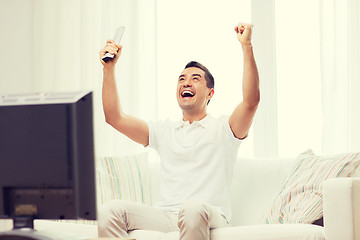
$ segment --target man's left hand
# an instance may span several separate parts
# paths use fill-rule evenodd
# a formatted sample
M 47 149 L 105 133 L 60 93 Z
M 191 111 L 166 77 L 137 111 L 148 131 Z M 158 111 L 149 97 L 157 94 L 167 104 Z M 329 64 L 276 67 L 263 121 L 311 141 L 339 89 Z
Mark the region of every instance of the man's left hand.
M 242 23 L 240 22 L 234 29 L 237 34 L 237 37 L 240 42 L 243 46 L 246 45 L 250 44 L 251 46 L 251 38 L 253 25 L 252 24 Z

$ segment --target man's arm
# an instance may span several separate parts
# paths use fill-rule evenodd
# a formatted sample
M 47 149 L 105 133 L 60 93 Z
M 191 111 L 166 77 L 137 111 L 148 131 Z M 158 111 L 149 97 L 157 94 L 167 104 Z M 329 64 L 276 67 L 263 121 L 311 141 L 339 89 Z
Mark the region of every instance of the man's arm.
M 102 96 L 103 108 L 106 122 L 117 130 L 136 142 L 146 146 L 149 144 L 149 131 L 148 126 L 146 122 L 142 120 L 132 116 L 126 115 L 122 110 L 118 94 L 115 77 L 115 65 L 121 54 L 122 46 L 115 44 L 113 40 L 108 40 L 106 45 L 100 52 L 100 60 L 103 65 L 103 81 Z M 105 63 L 102 59 L 106 52 L 113 54 L 115 54 L 115 58 Z
M 237 106 L 232 114 L 229 119 L 229 124 L 236 138 L 242 139 L 246 137 L 251 126 L 260 99 L 259 82 L 259 78 L 256 63 L 254 57 L 251 41 L 252 25 L 250 24 L 239 23 L 239 24 L 235 29 L 238 39 L 242 46 L 244 60 L 243 77 L 242 87 L 243 97 L 243 101 Z

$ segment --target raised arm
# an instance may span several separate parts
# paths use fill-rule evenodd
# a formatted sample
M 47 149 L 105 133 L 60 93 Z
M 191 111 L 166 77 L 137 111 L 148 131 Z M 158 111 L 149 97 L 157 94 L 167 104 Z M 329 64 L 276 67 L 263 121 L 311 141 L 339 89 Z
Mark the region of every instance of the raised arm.
M 236 34 L 237 32 L 237 37 L 241 44 L 243 52 L 244 63 L 243 72 L 243 78 L 242 87 L 243 99 L 241 103 L 237 106 L 232 114 L 229 119 L 229 123 L 232 130 L 236 138 L 242 139 L 246 137 L 251 126 L 258 105 L 260 100 L 259 81 L 258 71 L 254 57 L 252 43 L 251 44 L 252 25 L 250 24 L 239 23 L 235 28 Z
M 116 82 L 115 77 L 115 65 L 121 54 L 122 49 L 122 45 L 118 45 L 112 40 L 108 40 L 105 47 L 99 52 L 100 60 L 103 65 L 103 77 L 102 100 L 105 117 L 106 122 L 117 130 L 136 142 L 146 146 L 149 144 L 149 131 L 147 123 L 144 121 L 135 117 L 125 114 L 122 110 L 118 94 Z M 113 54 L 115 54 L 115 58 L 105 63 L 102 59 L 106 52 Z

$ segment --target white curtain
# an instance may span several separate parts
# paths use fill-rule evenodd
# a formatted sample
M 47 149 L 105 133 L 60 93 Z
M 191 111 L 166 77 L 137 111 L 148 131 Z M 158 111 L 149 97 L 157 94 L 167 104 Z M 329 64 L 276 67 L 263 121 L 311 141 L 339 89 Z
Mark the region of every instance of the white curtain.
M 122 41 L 123 48 L 122 55 L 117 64 L 116 74 L 121 103 L 125 112 L 148 120 L 156 118 L 156 55 L 155 0 L 37 0 L 33 0 L 33 90 L 38 91 L 59 91 L 90 90 L 94 91 L 94 115 L 96 156 L 113 155 L 123 156 L 145 150 L 140 146 L 135 144 L 106 124 L 104 119 L 101 102 L 102 74 L 102 66 L 100 62 L 98 53 L 105 44 L 107 39 L 112 38 L 117 27 L 124 25 L 126 29 Z
M 277 92 L 276 69 L 275 17 L 275 0 L 252 0 L 252 22 L 254 25 L 253 41 L 254 47 L 254 52 L 258 67 L 260 82 L 261 102 L 260 104 L 254 120 L 254 157 L 259 158 L 274 157 L 278 157 L 278 130 L 277 107 Z
M 333 154 L 343 152 L 360 151 L 360 68 L 360 2 L 356 0 L 317 0 L 314 4 L 319 4 L 320 44 L 317 40 L 318 36 L 307 36 L 306 26 L 299 30 L 299 38 L 313 38 L 313 45 L 319 45 L 321 79 L 313 79 L 321 82 L 322 129 L 321 150 L 323 154 Z M 285 1 L 273 0 L 252 0 L 252 20 L 254 24 L 254 48 L 259 70 L 261 82 L 261 102 L 254 123 L 254 157 L 277 157 L 280 142 L 284 142 L 278 134 L 279 128 L 277 90 L 281 87 L 276 74 L 276 27 L 274 5 L 281 6 Z M 293 125 L 307 128 L 303 120 Z M 289 145 L 293 143 L 292 139 L 287 139 Z M 297 4 L 303 1 L 297 0 Z M 295 26 L 289 25 L 289 29 Z M 313 116 L 305 116 L 309 119 Z M 294 53 L 289 50 L 289 54 Z M 313 136 L 309 135 L 309 139 Z
M 322 149 L 324 154 L 354 151 L 360 151 L 360 110 L 359 106 L 360 100 L 360 76 L 359 72 L 360 60 L 360 5 L 358 0 L 320 0 L 321 57 L 322 86 L 323 116 L 324 120 Z

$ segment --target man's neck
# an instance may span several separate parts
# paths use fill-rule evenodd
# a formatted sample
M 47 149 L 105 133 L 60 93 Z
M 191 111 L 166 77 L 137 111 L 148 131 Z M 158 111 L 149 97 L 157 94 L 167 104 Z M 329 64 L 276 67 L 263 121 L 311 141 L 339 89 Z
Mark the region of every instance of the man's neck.
M 205 112 L 191 113 L 184 111 L 183 112 L 183 121 L 189 121 L 190 125 L 191 124 L 195 121 L 199 121 L 206 117 L 207 115 L 207 113 Z

